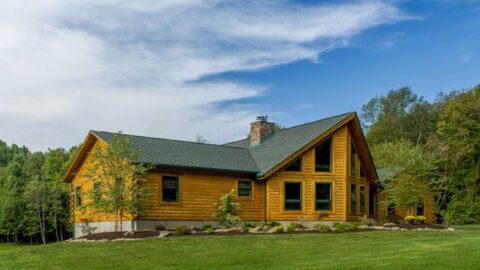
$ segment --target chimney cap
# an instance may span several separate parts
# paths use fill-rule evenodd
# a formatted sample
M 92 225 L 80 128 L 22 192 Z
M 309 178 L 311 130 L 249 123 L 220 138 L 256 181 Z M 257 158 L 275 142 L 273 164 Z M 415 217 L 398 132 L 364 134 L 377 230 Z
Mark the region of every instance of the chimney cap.
M 261 116 L 257 116 L 256 120 L 260 122 L 267 122 L 268 118 L 268 115 L 259 115 Z

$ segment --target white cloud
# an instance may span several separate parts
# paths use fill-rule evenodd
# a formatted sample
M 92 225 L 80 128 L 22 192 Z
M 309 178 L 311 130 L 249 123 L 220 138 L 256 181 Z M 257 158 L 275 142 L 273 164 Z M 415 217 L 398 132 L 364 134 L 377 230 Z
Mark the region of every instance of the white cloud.
M 251 71 L 304 59 L 316 61 L 318 54 L 344 44 L 350 37 L 368 28 L 405 19 L 405 15 L 389 2 L 369 1 L 335 4 L 323 4 L 304 6 L 289 1 L 175 0 L 163 1 L 82 0 L 72 1 L 58 0 L 0 1 L 0 138 L 10 143 L 26 144 L 36 151 L 58 146 L 67 147 L 79 143 L 89 129 L 97 129 L 192 140 L 197 132 L 216 143 L 245 136 L 249 123 L 261 109 L 242 103 L 242 99 L 262 95 L 265 89 L 259 86 L 238 83 L 199 80 L 209 75 L 232 71 Z

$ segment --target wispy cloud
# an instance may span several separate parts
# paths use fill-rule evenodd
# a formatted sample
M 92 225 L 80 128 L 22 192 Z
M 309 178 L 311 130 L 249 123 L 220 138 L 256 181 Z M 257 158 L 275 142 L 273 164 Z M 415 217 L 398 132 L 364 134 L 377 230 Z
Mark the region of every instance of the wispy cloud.
M 156 136 L 190 139 L 199 132 L 210 140 L 219 142 L 244 136 L 250 120 L 263 109 L 240 104 L 242 99 L 263 95 L 264 87 L 225 81 L 198 81 L 206 76 L 231 71 L 252 71 L 304 59 L 317 60 L 318 54 L 344 44 L 348 39 L 366 29 L 382 24 L 395 22 L 406 18 L 404 14 L 390 2 L 367 1 L 338 4 L 320 4 L 306 7 L 289 1 L 153 0 L 134 1 L 108 0 L 77 0 L 13 1 L 2 1 L 0 11 L 0 138 L 13 142 L 30 145 L 34 150 L 49 147 L 68 146 L 78 143 L 89 129 L 114 130 Z M 219 106 L 230 101 L 236 101 L 234 105 Z

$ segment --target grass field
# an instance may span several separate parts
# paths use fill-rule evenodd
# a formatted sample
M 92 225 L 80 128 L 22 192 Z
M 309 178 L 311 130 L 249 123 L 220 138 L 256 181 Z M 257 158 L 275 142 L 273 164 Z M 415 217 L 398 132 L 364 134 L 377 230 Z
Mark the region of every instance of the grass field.
M 0 269 L 180 269 L 389 269 L 478 269 L 480 265 L 480 225 L 456 227 L 456 232 L 441 233 L 437 232 L 420 232 L 388 231 L 336 234 L 266 235 L 258 235 L 234 237 L 217 236 L 168 238 L 126 242 L 86 243 L 62 243 L 43 246 L 24 246 L 0 245 Z

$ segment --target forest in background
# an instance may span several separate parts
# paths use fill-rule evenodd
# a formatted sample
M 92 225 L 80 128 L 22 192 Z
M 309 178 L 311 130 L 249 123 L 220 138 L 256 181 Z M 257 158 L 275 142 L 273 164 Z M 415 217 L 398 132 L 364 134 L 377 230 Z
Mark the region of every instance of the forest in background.
M 387 169 L 392 173 L 386 175 L 388 182 L 387 188 L 398 191 L 399 202 L 405 194 L 418 192 L 421 188 L 402 190 L 403 186 L 429 187 L 433 190 L 438 206 L 438 213 L 444 217 L 446 222 L 453 224 L 479 223 L 480 217 L 480 85 L 467 90 L 440 94 L 435 101 L 429 102 L 417 95 L 408 87 L 389 91 L 386 95 L 373 98 L 363 106 L 360 115 L 367 140 L 377 167 Z M 49 150 L 45 152 L 32 152 L 25 146 L 9 145 L 0 140 L 0 242 L 18 242 L 43 243 L 54 241 L 62 241 L 71 236 L 71 223 L 69 210 L 71 190 L 69 186 L 63 182 L 63 176 L 79 147 L 73 147 L 67 151 L 61 148 Z

